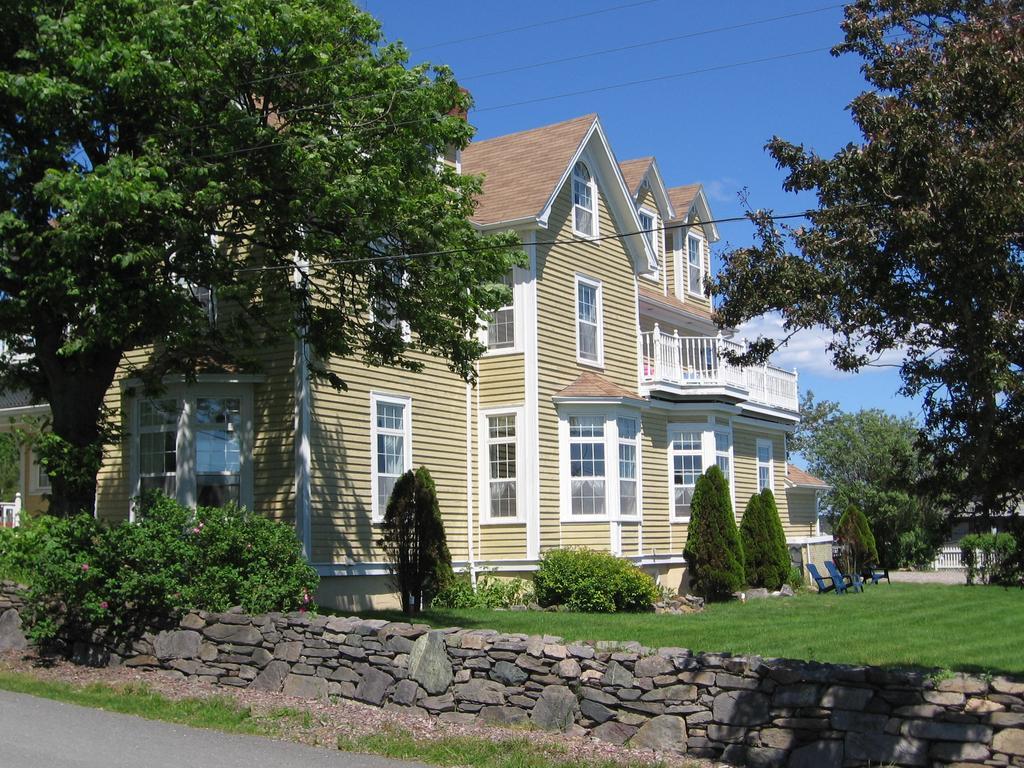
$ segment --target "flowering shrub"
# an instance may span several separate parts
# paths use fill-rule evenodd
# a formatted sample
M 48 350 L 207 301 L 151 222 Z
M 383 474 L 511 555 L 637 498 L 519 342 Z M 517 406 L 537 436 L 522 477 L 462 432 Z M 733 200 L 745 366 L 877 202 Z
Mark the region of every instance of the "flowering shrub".
M 516 605 L 527 605 L 535 600 L 532 583 L 526 579 L 514 578 L 501 578 L 486 573 L 478 576 L 475 590 L 467 578 L 458 578 L 451 580 L 431 601 L 431 608 L 464 609 L 481 608 L 485 609 L 500 608 L 510 608 Z
M 38 641 L 104 640 L 111 647 L 129 641 L 146 629 L 177 618 L 188 609 L 223 611 L 238 604 L 251 613 L 310 608 L 318 577 L 304 560 L 293 528 L 234 507 L 188 509 L 158 493 L 142 499 L 136 521 L 106 526 L 86 514 L 53 522 L 36 556 L 25 610 L 32 637 Z

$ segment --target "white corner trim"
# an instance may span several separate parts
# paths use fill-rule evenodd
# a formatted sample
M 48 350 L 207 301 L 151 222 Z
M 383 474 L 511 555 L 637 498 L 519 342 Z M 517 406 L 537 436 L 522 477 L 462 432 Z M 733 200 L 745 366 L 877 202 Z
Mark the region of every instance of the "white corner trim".
M 311 427 L 311 391 L 308 360 L 308 346 L 301 333 L 295 344 L 295 390 L 294 435 L 295 466 L 294 470 L 295 490 L 295 518 L 298 537 L 302 545 L 303 553 L 307 560 L 312 560 L 311 498 L 312 482 L 311 449 L 310 435 Z
M 526 518 L 527 555 L 530 560 L 538 558 L 540 553 L 540 494 L 539 479 L 540 475 L 539 436 L 539 378 L 537 264 L 536 229 L 524 233 L 524 242 L 529 259 L 529 276 L 523 291 L 523 304 L 524 392 L 523 432 L 526 443 L 529 448 L 524 465 L 526 472 L 523 478 L 527 503 Z

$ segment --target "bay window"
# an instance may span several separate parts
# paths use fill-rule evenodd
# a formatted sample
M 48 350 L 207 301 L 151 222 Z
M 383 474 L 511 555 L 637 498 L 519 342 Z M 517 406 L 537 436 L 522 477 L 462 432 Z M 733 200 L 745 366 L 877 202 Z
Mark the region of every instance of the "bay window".
M 574 416 L 569 418 L 569 447 L 571 490 L 571 511 L 573 516 L 603 516 L 606 510 L 605 487 L 605 429 L 603 417 L 589 416 Z
M 773 448 L 773 444 L 771 440 L 763 439 L 758 439 L 756 445 L 757 455 L 758 489 L 759 492 L 767 488 L 774 490 Z
M 571 413 L 560 417 L 560 450 L 562 481 L 562 512 L 562 522 L 636 520 L 641 514 L 641 489 L 640 420 L 632 410 L 613 409 L 605 413 Z
M 636 517 L 638 513 L 638 439 L 637 419 L 633 418 L 617 418 L 618 440 L 619 478 L 619 514 L 623 517 Z
M 230 502 L 252 508 L 252 400 L 250 387 L 240 384 L 204 384 L 200 381 L 196 386 L 168 386 L 166 396 L 137 399 L 134 412 L 135 433 L 132 454 L 133 493 L 137 495 L 157 489 L 187 506 L 222 506 Z

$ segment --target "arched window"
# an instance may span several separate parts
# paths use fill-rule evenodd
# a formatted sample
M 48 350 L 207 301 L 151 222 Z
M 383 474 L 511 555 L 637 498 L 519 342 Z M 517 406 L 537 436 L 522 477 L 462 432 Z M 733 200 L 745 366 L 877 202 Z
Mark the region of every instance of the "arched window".
M 588 237 L 593 237 L 597 235 L 596 196 L 596 188 L 592 177 L 586 165 L 581 161 L 576 163 L 573 172 L 573 228 L 575 233 Z

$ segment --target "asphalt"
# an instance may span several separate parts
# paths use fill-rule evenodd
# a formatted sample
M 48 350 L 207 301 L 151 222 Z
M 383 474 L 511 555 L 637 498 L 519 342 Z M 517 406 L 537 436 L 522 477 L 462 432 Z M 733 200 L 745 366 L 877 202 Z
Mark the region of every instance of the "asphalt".
M 0 691 L 0 768 L 262 768 L 426 768 L 423 764 L 381 758 L 270 740 L 258 737 L 234 735 L 170 724 L 18 694 Z

